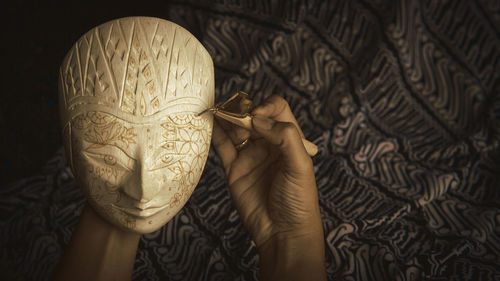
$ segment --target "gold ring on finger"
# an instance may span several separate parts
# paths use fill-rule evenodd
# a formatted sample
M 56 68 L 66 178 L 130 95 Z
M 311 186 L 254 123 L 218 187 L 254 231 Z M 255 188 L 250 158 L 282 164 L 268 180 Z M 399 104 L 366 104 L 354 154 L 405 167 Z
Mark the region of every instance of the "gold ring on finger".
M 235 146 L 235 148 L 237 151 L 241 151 L 248 143 L 249 139 L 247 139 L 245 140 L 239 144 Z

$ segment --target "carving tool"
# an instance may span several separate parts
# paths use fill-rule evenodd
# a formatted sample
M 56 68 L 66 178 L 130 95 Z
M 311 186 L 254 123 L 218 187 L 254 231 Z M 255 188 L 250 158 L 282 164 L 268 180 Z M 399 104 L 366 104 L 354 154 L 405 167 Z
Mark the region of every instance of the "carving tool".
M 212 108 L 207 109 L 199 113 L 198 116 L 203 114 L 206 112 L 211 112 L 216 116 L 229 122 L 248 130 L 252 130 L 252 117 L 249 112 L 253 109 L 252 101 L 248 94 L 241 91 L 239 91 L 226 101 L 217 105 Z M 314 156 L 317 153 L 318 149 L 316 145 L 302 137 L 302 141 L 307 152 L 310 156 Z

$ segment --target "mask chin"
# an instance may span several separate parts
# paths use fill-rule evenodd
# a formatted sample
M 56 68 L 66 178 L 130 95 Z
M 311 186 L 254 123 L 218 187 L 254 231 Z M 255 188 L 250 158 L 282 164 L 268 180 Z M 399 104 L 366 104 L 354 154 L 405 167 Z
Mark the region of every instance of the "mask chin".
M 148 217 L 140 217 L 134 216 L 115 208 L 111 205 L 103 205 L 98 202 L 88 200 L 93 208 L 106 220 L 116 226 L 126 231 L 142 234 L 146 234 L 154 232 L 161 228 L 177 214 L 186 202 L 179 202 L 180 204 L 175 208 L 166 208 L 155 214 Z

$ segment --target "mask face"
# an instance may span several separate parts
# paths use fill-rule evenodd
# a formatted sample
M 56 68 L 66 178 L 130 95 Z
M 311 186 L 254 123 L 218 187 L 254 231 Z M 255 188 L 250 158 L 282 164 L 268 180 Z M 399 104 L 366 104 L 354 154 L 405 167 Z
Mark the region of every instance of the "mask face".
M 60 102 L 66 151 L 76 180 L 82 188 L 89 202 L 99 214 L 112 223 L 124 229 L 139 233 L 148 233 L 159 229 L 175 215 L 186 203 L 198 182 L 207 158 L 214 118 L 208 114 L 197 116 L 199 112 L 213 105 L 213 67 L 210 57 L 204 48 L 189 32 L 170 22 L 153 18 L 136 17 L 116 20 L 95 28 L 82 37 L 69 52 L 61 66 L 60 85 Z
M 189 198 L 201 175 L 207 157 L 211 135 L 211 123 L 207 118 L 185 113 L 172 114 L 165 116 L 156 122 L 146 123 L 132 123 L 109 114 L 100 112 L 88 112 L 75 117 L 71 123 L 73 164 L 76 177 L 91 204 L 108 220 L 125 227 L 142 233 L 146 233 L 159 228 L 174 216 Z

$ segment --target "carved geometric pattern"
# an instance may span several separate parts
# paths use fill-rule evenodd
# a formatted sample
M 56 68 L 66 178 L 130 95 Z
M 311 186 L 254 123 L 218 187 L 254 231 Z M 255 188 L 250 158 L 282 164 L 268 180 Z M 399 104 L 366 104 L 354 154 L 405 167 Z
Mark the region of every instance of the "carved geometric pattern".
M 169 22 L 146 17 L 118 19 L 96 27 L 81 37 L 66 56 L 61 67 L 60 83 L 61 87 L 60 96 L 68 112 L 82 104 L 93 104 L 110 108 L 118 108 L 122 111 L 137 116 L 149 116 L 161 111 L 177 98 L 188 97 L 197 98 L 207 96 L 213 89 L 213 75 L 211 58 L 199 41 L 183 28 Z M 71 119 L 70 111 L 64 121 Z
M 138 218 L 128 216 L 116 211 L 112 204 L 120 204 L 121 196 L 135 194 L 142 190 L 159 190 L 152 200 L 166 208 L 170 212 L 162 216 L 168 218 L 187 201 L 196 186 L 201 175 L 208 155 L 212 128 L 210 119 L 191 113 L 182 113 L 167 115 L 159 122 L 136 124 L 128 122 L 108 113 L 90 111 L 74 117 L 69 126 L 72 134 L 66 145 L 72 147 L 71 154 L 74 164 L 74 172 L 90 202 L 104 217 L 113 222 L 130 227 L 136 231 L 144 231 L 144 227 L 136 229 Z M 140 134 L 149 136 L 147 141 L 140 141 Z M 134 200 L 144 199 L 141 197 Z

